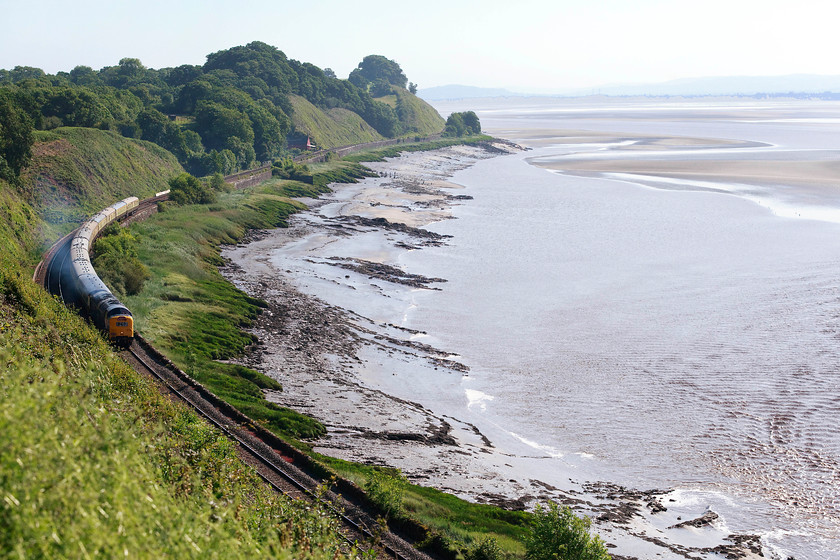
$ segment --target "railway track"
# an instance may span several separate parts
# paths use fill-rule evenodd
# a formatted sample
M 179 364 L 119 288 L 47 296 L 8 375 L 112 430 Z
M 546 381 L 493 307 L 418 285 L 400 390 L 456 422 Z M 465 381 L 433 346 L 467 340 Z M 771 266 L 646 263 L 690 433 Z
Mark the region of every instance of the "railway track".
M 215 399 L 206 397 L 212 394 L 165 360 L 139 336 L 123 354 L 124 358 L 137 369 L 142 369 L 157 381 L 174 397 L 186 403 L 208 422 L 237 444 L 242 459 L 253 467 L 261 478 L 274 489 L 293 498 L 316 500 L 326 505 L 345 527 L 343 534 L 348 547 L 371 548 L 388 557 L 403 560 L 429 559 L 426 555 L 412 547 L 409 543 L 390 533 L 358 505 L 349 501 L 343 496 L 322 487 L 324 483 L 319 477 L 311 475 L 295 465 L 295 457 L 290 457 L 287 450 L 277 450 L 255 435 L 253 426 L 242 423 L 240 418 L 233 418 L 214 403 Z
M 192 408 L 205 420 L 237 444 L 242 460 L 254 468 L 257 474 L 275 490 L 292 498 L 321 502 L 342 522 L 342 532 L 347 548 L 375 551 L 379 555 L 400 560 L 432 560 L 429 556 L 410 545 L 411 538 L 404 538 L 380 525 L 376 518 L 369 513 L 370 509 L 362 490 L 345 480 L 329 481 L 319 474 L 311 459 L 252 421 L 235 408 L 221 400 L 178 368 L 137 333 L 130 347 L 120 352 L 122 356 L 135 370 L 152 378 L 173 398 L 183 402 Z M 70 267 L 70 247 L 75 231 L 64 237 L 53 245 L 36 268 L 33 280 L 71 306 L 75 302 L 65 299 L 65 285 L 72 277 Z M 136 209 L 124 218 L 124 223 L 143 219 L 157 210 L 157 203 L 168 198 L 168 194 L 161 193 L 157 196 L 141 201 Z M 326 487 L 329 482 L 335 482 L 336 490 Z M 415 528 L 413 532 L 415 536 L 426 533 Z

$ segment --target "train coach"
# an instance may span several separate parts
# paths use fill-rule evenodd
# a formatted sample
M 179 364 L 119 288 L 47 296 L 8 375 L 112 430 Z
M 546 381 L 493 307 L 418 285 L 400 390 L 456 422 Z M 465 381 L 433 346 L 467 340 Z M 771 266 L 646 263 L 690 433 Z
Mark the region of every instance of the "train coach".
M 89 252 L 93 241 L 106 226 L 133 211 L 139 204 L 138 198 L 130 197 L 104 209 L 82 225 L 72 240 L 70 247 L 70 276 L 67 283 L 70 290 L 65 299 L 71 304 L 85 311 L 96 327 L 105 332 L 111 342 L 121 346 L 130 346 L 134 336 L 133 318 L 130 312 L 112 293 L 97 275 L 91 263 Z

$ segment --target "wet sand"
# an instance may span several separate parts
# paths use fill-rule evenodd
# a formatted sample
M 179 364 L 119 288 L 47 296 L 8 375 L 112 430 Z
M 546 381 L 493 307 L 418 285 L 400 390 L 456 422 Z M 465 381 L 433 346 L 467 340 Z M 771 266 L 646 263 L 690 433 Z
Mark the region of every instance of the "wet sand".
M 546 163 L 538 162 L 534 164 L 549 169 L 572 173 L 622 173 L 646 176 L 671 177 L 704 181 L 764 185 L 770 183 L 810 187 L 817 185 L 840 191 L 840 161 L 802 161 L 730 160 L 674 161 L 641 159 L 637 160 L 577 160 L 570 158 L 562 162 Z
M 482 432 L 464 413 L 462 380 L 470 373 L 448 349 L 424 344 L 425 334 L 378 320 L 375 306 L 363 313 L 351 310 L 370 304 L 364 293 L 379 293 L 384 304 L 408 290 L 445 288 L 445 279 L 407 275 L 396 265 L 398 252 L 447 242 L 421 227 L 450 217 L 452 204 L 468 204 L 459 185 L 447 181 L 454 172 L 512 148 L 501 144 L 488 149 L 457 147 L 432 152 L 407 154 L 384 163 L 369 165 L 381 175 L 354 185 L 340 185 L 322 200 L 308 200 L 311 210 L 294 217 L 288 229 L 254 233 L 245 243 L 225 249 L 223 255 L 230 263 L 222 272 L 245 292 L 270 302 L 253 329 L 259 340 L 242 362 L 280 380 L 285 390 L 268 394 L 270 400 L 314 416 L 328 427 L 328 435 L 314 443 L 317 451 L 345 459 L 399 468 L 413 482 L 434 487 L 471 500 L 520 509 L 551 499 L 574 507 L 576 512 L 595 518 L 598 532 L 626 557 L 682 558 L 690 552 L 706 558 L 718 551 L 734 553 L 733 558 L 750 557 L 757 549 L 756 537 L 731 535 L 710 523 L 707 512 L 667 508 L 671 496 L 667 490 L 635 491 L 607 483 L 580 481 L 576 465 L 536 452 L 510 452 L 522 443 L 509 441 L 509 434 Z M 307 284 L 326 285 L 346 295 L 347 307 L 331 305 L 306 293 Z M 706 145 L 707 140 L 658 139 L 658 146 Z M 288 255 L 309 255 L 314 247 L 320 256 L 304 258 L 310 268 L 302 272 Z M 452 401 L 430 401 L 442 394 L 452 395 Z M 683 521 L 696 520 L 697 526 L 677 526 Z M 356 257 L 346 257 L 348 243 Z M 668 540 L 661 538 L 665 527 L 669 528 Z

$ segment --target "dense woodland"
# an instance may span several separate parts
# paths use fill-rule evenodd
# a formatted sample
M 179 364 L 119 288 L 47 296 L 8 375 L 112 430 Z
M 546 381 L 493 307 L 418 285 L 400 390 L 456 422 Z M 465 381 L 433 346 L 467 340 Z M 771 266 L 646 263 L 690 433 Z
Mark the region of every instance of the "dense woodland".
M 18 66 L 11 70 L 0 70 L 0 176 L 12 181 L 28 160 L 33 129 L 48 130 L 63 126 L 89 127 L 114 131 L 124 136 L 151 141 L 172 152 L 189 172 L 201 176 L 217 173 L 225 174 L 288 154 L 286 140 L 293 131 L 291 95 L 296 95 L 325 110 L 341 107 L 357 114 L 382 136 L 390 138 L 413 133 L 410 111 L 399 99 L 392 105 L 375 98 L 391 95 L 393 88 L 405 88 L 408 80 L 397 63 L 379 55 L 368 55 L 346 80 L 337 78 L 333 71 L 287 58 L 282 51 L 259 41 L 209 54 L 204 66 L 184 65 L 173 68 L 149 69 L 136 58 L 123 58 L 118 65 L 95 70 L 84 65 L 52 76 L 37 68 Z M 408 84 L 410 89 L 416 91 L 416 84 Z

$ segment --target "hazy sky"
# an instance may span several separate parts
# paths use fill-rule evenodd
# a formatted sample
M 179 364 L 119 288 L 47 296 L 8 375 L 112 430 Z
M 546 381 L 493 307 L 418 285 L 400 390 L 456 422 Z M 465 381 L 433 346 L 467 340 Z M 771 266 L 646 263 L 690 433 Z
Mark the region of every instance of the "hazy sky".
M 731 0 L 494 0 L 472 1 L 450 0 L 360 0 L 186 1 L 0 0 L 0 13 L 5 21 L 0 38 L 0 69 L 34 65 L 52 73 L 85 64 L 95 69 L 117 64 L 122 57 L 135 57 L 151 68 L 203 63 L 208 53 L 257 40 L 276 46 L 291 58 L 334 69 L 339 77 L 346 77 L 366 54 L 380 54 L 399 62 L 409 79 L 422 88 L 453 83 L 527 91 L 557 91 L 616 83 L 655 82 L 687 77 L 733 75 L 840 74 L 836 1 Z

